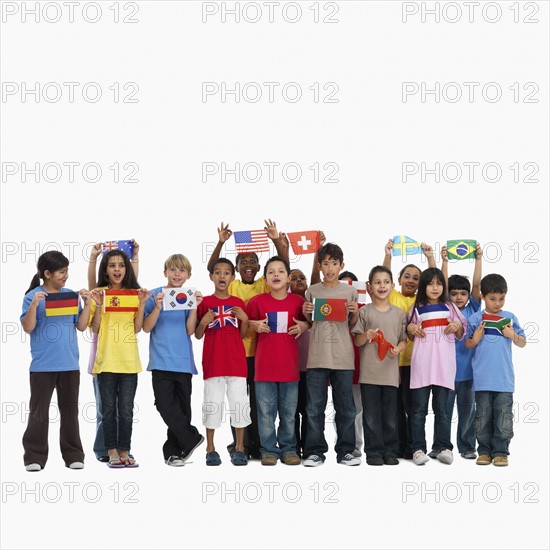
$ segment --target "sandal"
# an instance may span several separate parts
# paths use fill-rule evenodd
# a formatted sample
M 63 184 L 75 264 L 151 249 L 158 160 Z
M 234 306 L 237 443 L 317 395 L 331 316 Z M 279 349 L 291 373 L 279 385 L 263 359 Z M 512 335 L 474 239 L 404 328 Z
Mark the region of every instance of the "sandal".
M 236 466 L 248 465 L 248 460 L 246 454 L 242 451 L 234 451 L 231 456 L 231 463 Z
M 126 466 L 125 465 L 123 461 L 120 457 L 110 457 L 106 465 L 110 468 L 123 468 Z
M 125 467 L 130 468 L 134 468 L 139 467 L 139 465 L 135 460 L 133 456 L 129 455 L 126 457 L 121 457 L 120 461 L 121 460 L 124 466 Z
M 209 466 L 217 466 L 221 464 L 221 459 L 219 454 L 216 451 L 206 452 L 206 465 Z

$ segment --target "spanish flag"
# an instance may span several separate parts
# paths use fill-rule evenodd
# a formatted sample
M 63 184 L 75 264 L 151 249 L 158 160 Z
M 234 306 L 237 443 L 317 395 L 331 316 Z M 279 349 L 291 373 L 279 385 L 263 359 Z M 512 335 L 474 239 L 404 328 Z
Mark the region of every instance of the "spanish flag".
M 511 325 L 512 323 L 511 319 L 485 313 L 482 313 L 482 321 L 485 325 L 484 334 L 487 335 L 503 335 L 502 330 L 507 326 Z
M 53 316 L 76 315 L 78 314 L 79 297 L 77 292 L 61 292 L 57 293 L 49 293 L 45 298 L 46 316 L 49 317 Z
M 139 299 L 137 290 L 133 289 L 131 290 L 104 290 L 103 312 L 137 312 L 139 308 Z
M 313 302 L 314 308 L 312 319 L 314 321 L 347 321 L 346 299 L 324 299 L 314 298 Z
M 454 259 L 458 260 L 465 259 L 475 259 L 476 255 L 476 240 L 448 240 L 447 245 L 448 259 Z

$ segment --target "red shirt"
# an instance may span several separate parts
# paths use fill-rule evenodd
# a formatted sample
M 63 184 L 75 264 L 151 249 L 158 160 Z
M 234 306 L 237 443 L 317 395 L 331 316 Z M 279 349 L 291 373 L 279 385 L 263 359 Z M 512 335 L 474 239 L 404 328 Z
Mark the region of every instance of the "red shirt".
M 235 327 L 228 320 L 219 319 L 220 328 L 207 328 L 204 335 L 203 355 L 202 360 L 204 379 L 223 376 L 230 376 L 247 377 L 248 370 L 244 345 L 240 333 L 240 329 Z M 207 311 L 212 308 L 233 307 L 237 306 L 246 311 L 244 302 L 238 297 L 230 296 L 224 300 L 213 295 L 204 297 L 197 309 L 197 315 L 199 322 Z
M 248 302 L 247 311 L 250 320 L 262 320 L 266 318 L 267 313 L 287 312 L 288 323 L 279 326 L 285 332 L 258 333 L 255 366 L 255 381 L 266 382 L 296 382 L 300 380 L 299 367 L 298 342 L 294 335 L 288 335 L 288 329 L 296 324 L 293 319 L 305 320 L 301 310 L 304 300 L 301 296 L 289 293 L 283 300 L 277 300 L 268 293 L 255 296 Z

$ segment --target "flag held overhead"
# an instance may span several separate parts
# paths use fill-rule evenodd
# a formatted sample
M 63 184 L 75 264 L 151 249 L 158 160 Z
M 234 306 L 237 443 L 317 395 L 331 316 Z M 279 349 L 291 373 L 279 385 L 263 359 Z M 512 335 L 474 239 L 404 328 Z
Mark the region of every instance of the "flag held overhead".
M 320 246 L 319 231 L 314 230 L 286 233 L 294 254 L 297 255 L 316 253 Z
M 268 236 L 266 230 L 262 229 L 260 230 L 234 231 L 233 235 L 235 240 L 236 250 L 238 254 L 242 254 L 262 252 L 269 252 L 269 245 Z
M 125 253 L 131 260 L 134 253 L 134 243 L 130 240 L 115 240 L 113 241 L 107 241 L 102 243 L 102 253 L 106 253 L 115 250 L 121 251 Z
M 421 243 L 415 239 L 407 236 L 402 235 L 400 236 L 394 236 L 393 241 L 392 256 L 404 256 L 418 254 L 422 253 Z
M 476 255 L 476 240 L 447 240 L 447 247 L 448 259 L 454 259 L 458 260 L 469 259 L 475 259 Z

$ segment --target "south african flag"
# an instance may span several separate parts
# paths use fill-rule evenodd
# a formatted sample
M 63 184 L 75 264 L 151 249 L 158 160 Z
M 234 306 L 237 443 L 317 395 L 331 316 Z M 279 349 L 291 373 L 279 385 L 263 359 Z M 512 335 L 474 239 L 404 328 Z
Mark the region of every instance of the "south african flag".
M 502 335 L 502 331 L 505 327 L 513 324 L 511 319 L 485 313 L 482 316 L 482 321 L 485 325 L 485 335 Z
M 447 245 L 448 259 L 454 259 L 458 260 L 476 258 L 476 244 L 477 244 L 475 240 L 448 240 Z

